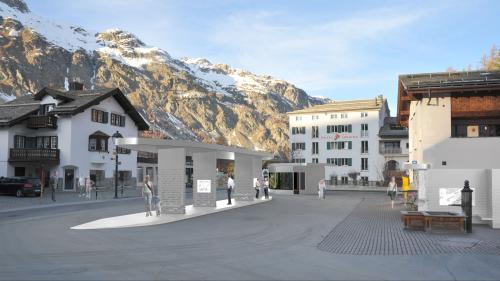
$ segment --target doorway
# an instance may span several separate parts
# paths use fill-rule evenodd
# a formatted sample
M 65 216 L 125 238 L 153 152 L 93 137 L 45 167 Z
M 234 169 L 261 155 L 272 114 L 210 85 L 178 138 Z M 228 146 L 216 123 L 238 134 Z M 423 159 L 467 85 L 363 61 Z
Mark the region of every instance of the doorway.
M 65 169 L 64 178 L 64 189 L 65 191 L 74 190 L 74 169 L 72 168 L 67 168 Z
M 300 190 L 304 190 L 305 188 L 305 172 L 294 172 L 293 175 L 293 193 L 295 194 L 299 194 L 300 192 Z

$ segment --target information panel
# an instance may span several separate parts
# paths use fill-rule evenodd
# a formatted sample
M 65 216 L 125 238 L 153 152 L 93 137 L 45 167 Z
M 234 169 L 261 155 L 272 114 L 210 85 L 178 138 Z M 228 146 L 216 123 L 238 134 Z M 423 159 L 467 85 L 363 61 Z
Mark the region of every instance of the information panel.
M 211 180 L 197 180 L 197 192 L 200 193 L 210 193 L 211 191 Z
M 440 188 L 439 191 L 439 205 L 444 206 L 456 205 L 460 205 L 461 203 L 461 192 L 462 188 Z M 472 197 L 472 205 L 475 206 L 475 192 L 473 192 Z M 474 190 L 474 187 L 470 189 Z

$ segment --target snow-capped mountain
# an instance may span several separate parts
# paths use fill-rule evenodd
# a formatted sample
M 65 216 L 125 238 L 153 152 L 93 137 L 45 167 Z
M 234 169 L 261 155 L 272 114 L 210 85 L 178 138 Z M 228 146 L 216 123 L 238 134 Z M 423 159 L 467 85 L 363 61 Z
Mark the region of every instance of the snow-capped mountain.
M 79 27 L 52 22 L 31 12 L 23 0 L 0 0 L 0 102 L 16 96 L 35 93 L 44 86 L 66 88 L 70 80 L 77 79 L 83 82 L 86 88 L 107 87 L 119 87 L 150 122 L 153 129 L 168 137 L 221 143 L 271 151 L 286 156 L 288 148 L 288 133 L 286 112 L 325 102 L 325 99 L 309 97 L 304 91 L 285 81 L 265 75 L 258 75 L 223 64 L 214 64 L 205 59 L 182 58 L 177 60 L 160 48 L 147 45 L 134 35 L 119 29 L 112 29 L 101 32 L 91 32 Z

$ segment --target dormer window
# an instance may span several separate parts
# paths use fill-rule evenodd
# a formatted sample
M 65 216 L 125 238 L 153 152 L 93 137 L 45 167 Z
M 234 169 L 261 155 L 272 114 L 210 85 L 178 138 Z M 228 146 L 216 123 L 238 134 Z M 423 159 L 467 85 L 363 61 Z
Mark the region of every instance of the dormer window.
M 55 105 L 56 104 L 51 103 L 49 104 L 44 104 L 40 105 L 39 115 L 46 115 L 51 111 L 54 109 Z

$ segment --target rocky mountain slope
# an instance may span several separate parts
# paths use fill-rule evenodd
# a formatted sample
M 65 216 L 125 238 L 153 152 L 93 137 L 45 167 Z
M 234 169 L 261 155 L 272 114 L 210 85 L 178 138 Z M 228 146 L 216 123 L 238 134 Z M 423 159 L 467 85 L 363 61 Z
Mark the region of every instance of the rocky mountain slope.
M 325 100 L 310 97 L 304 91 L 285 81 L 268 76 L 256 75 L 244 70 L 235 69 L 225 64 L 215 64 L 203 59 L 184 58 L 179 60 L 173 58 L 166 52 L 158 48 L 149 46 L 130 33 L 117 29 L 94 33 L 79 27 L 54 23 L 32 13 L 22 0 L 0 0 L 0 100 L 7 100 L 17 96 L 35 93 L 45 86 L 67 89 L 69 81 L 77 79 L 83 82 L 86 88 L 109 87 L 119 87 L 148 120 L 154 130 L 167 137 L 233 145 L 256 149 L 262 149 L 284 156 L 288 154 L 288 133 L 286 112 L 325 102 Z

